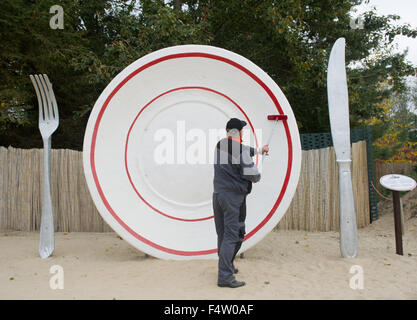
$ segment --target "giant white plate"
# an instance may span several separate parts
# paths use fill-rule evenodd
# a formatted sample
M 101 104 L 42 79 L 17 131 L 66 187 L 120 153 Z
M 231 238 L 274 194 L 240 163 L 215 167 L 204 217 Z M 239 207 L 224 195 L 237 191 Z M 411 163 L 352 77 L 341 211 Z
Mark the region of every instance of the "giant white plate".
M 144 56 L 127 67 L 110 82 L 98 99 L 91 113 L 85 133 L 83 155 L 85 175 L 90 192 L 97 208 L 104 219 L 121 237 L 140 250 L 156 257 L 168 259 L 217 258 L 217 241 L 212 209 L 213 171 L 213 151 L 218 139 L 225 136 L 225 123 L 234 116 L 249 123 L 245 128 L 245 143 L 257 147 L 265 143 L 274 123 L 267 119 L 267 115 L 284 114 L 288 116 L 287 120 L 278 122 L 270 146 L 270 154 L 263 163 L 261 181 L 253 186 L 252 192 L 247 199 L 246 236 L 241 249 L 241 253 L 261 240 L 280 220 L 289 206 L 296 189 L 301 165 L 301 149 L 297 125 L 289 103 L 276 83 L 263 71 L 249 60 L 235 53 L 216 47 L 196 45 L 185 45 L 166 48 Z M 262 165 L 261 156 L 254 159 L 258 165 Z

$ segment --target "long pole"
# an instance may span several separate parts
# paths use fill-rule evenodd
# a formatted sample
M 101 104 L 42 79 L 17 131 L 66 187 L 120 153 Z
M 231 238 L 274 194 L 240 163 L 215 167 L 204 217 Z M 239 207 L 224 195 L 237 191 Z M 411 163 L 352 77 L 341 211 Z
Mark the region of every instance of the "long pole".
M 400 202 L 399 191 L 393 191 L 395 190 L 392 191 L 393 195 L 394 216 L 395 231 L 396 251 L 397 255 L 403 255 L 402 233 L 401 222 L 401 211 Z

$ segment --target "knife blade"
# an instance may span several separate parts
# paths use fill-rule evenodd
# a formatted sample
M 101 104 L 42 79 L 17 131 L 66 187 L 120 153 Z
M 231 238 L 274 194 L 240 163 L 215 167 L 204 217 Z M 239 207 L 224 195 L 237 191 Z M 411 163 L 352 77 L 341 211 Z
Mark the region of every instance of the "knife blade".
M 350 143 L 349 107 L 348 104 L 348 92 L 345 65 L 345 38 L 339 38 L 335 43 L 331 51 L 328 67 L 327 81 L 328 89 L 328 95 L 329 113 L 332 137 L 337 159 L 340 160 L 351 160 Z
M 336 160 L 338 164 L 339 181 L 340 213 L 340 248 L 343 257 L 349 258 L 353 258 L 357 256 L 357 246 L 358 246 L 356 221 L 351 174 L 351 159 L 349 109 L 348 92 L 346 76 L 345 57 L 345 38 L 339 38 L 334 44 L 330 54 L 327 77 L 327 86 L 328 96 L 329 114 L 333 143 L 336 155 Z

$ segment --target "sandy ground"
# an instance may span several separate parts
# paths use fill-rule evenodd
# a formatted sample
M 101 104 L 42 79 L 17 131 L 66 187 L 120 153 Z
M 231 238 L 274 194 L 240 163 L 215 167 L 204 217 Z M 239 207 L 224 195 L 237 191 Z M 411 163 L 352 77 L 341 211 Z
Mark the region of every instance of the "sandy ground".
M 217 260 L 181 261 L 166 261 L 146 256 L 112 233 L 57 233 L 54 255 L 44 261 L 37 256 L 39 233 L 13 232 L 0 232 L 0 299 L 417 299 L 417 218 L 405 217 L 404 256 L 395 255 L 395 247 L 392 205 L 387 202 L 379 220 L 367 227 L 359 230 L 359 256 L 354 259 L 341 259 L 339 247 L 339 234 L 335 232 L 317 233 L 298 231 L 274 231 L 245 253 L 244 259 L 237 259 L 236 265 L 239 269 L 238 279 L 246 281 L 247 286 L 235 289 L 217 287 Z M 64 289 L 51 290 L 49 282 L 52 275 L 49 269 L 54 265 L 61 265 L 64 271 Z M 353 265 L 358 265 L 362 268 L 364 277 L 363 288 L 354 290 L 350 286 L 350 279 L 360 274 L 349 273 Z

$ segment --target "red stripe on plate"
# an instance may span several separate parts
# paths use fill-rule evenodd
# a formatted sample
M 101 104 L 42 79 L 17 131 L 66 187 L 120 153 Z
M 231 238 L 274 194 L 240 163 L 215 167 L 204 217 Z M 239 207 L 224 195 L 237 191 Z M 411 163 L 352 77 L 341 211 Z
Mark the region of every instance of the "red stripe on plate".
M 172 254 L 186 256 L 206 255 L 216 253 L 218 249 L 213 249 L 197 251 L 187 251 L 177 250 L 161 246 L 139 235 L 120 219 L 110 205 L 105 196 L 99 182 L 95 166 L 95 161 L 94 157 L 97 135 L 99 126 L 104 113 L 109 103 L 114 96 L 129 80 L 142 71 L 163 61 L 180 58 L 197 57 L 212 59 L 224 62 L 237 68 L 249 76 L 255 81 L 264 89 L 271 99 L 276 107 L 279 114 L 283 114 L 282 109 L 276 97 L 263 81 L 250 71 L 236 62 L 226 58 L 212 54 L 196 52 L 183 53 L 168 55 L 154 60 L 142 66 L 130 74 L 118 84 L 114 90 L 110 94 L 105 101 L 99 112 L 94 128 L 91 145 L 90 156 L 90 160 L 93 177 L 99 194 L 106 208 L 118 223 L 133 236 L 144 243 L 149 245 L 159 250 Z M 267 223 L 273 215 L 281 202 L 287 188 L 292 166 L 292 143 L 289 128 L 287 122 L 284 122 L 284 128 L 286 133 L 288 146 L 288 163 L 287 170 L 283 186 L 279 195 L 272 209 L 262 222 L 245 236 L 245 240 L 249 239 Z
M 147 201 L 144 198 L 140 193 L 135 186 L 133 182 L 128 168 L 127 161 L 127 152 L 129 139 L 131 131 L 137 120 L 142 112 L 155 101 L 159 98 L 163 96 L 172 92 L 182 90 L 197 89 L 209 91 L 215 93 L 224 97 L 233 103 L 243 114 L 247 120 L 249 124 L 254 135 L 256 147 L 258 147 L 257 137 L 252 124 L 250 120 L 247 115 L 239 105 L 228 96 L 218 91 L 209 88 L 203 87 L 194 86 L 192 87 L 181 87 L 172 89 L 165 92 L 161 94 L 154 98 L 143 107 L 135 118 L 129 129 L 126 140 L 125 147 L 125 167 L 128 178 L 134 190 L 141 200 L 152 209 L 158 213 L 166 217 L 176 220 L 190 222 L 194 222 L 207 220 L 213 218 L 213 216 L 195 219 L 186 219 L 175 217 L 161 211 L 152 205 Z M 257 159 L 258 161 L 258 154 Z

